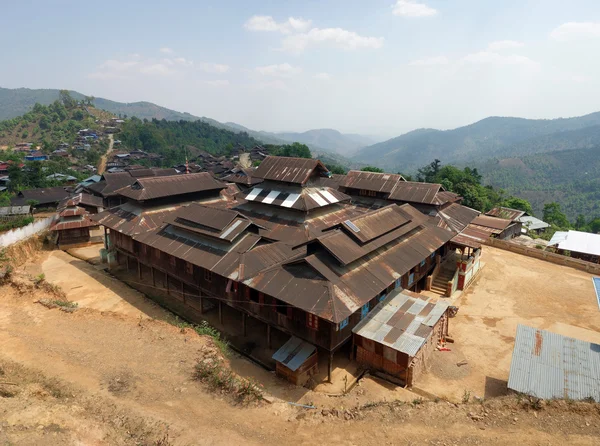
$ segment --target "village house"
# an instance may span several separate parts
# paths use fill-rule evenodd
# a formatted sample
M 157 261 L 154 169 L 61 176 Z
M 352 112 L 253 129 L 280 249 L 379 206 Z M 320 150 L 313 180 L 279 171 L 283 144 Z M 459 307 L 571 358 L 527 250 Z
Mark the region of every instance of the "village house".
M 24 206 L 6 206 L 0 207 L 0 222 L 5 223 L 13 220 L 17 220 L 31 215 L 31 206 L 26 205 Z
M 502 231 L 496 238 L 509 239 L 521 235 L 523 226 L 521 219 L 526 215 L 526 212 L 520 210 L 504 207 L 495 207 L 486 213 L 487 216 L 496 217 L 502 219 L 508 220 L 512 223 Z
M 127 200 L 115 191 L 132 184 L 139 178 L 158 177 L 176 175 L 179 173 L 174 169 L 167 169 L 147 168 L 128 171 L 116 172 L 108 172 L 103 174 L 100 180 L 90 185 L 84 186 L 84 190 L 90 194 L 102 197 L 104 201 L 105 207 L 109 208 L 120 204 Z
M 557 253 L 564 255 L 568 254 L 571 257 L 595 263 L 600 263 L 600 234 L 595 234 L 572 230 L 567 231 L 556 231 L 549 242 L 547 246 L 555 249 Z
M 79 205 L 82 197 L 78 196 L 75 198 L 68 198 L 60 203 L 57 209 L 59 219 L 50 226 L 51 235 L 51 239 L 61 250 L 88 245 L 91 241 L 91 231 L 98 228 L 98 223 L 90 219 L 90 212 L 83 207 Z
M 350 345 L 352 329 L 395 289 L 420 290 L 425 288 L 428 276 L 449 253 L 449 242 L 457 233 L 436 225 L 431 218 L 409 205 L 389 204 L 376 210 L 353 205 L 349 196 L 333 188 L 319 185 L 330 174 L 319 160 L 279 157 L 267 157 L 252 175 L 262 183 L 238 194 L 235 200 L 228 199 L 226 192 L 231 187 L 213 178 L 209 173 L 191 174 L 174 177 L 141 179 L 115 192 L 128 202 L 92 218 L 110 230 L 108 246 L 116 253 L 118 262 L 137 272 L 139 277 L 167 290 L 172 298 L 164 303 L 191 320 L 200 320 L 204 312 L 217 310 L 221 321 L 224 305 L 239 311 L 244 334 L 249 317 L 264 325 L 268 349 L 272 347 L 272 329 L 315 346 L 328 359 L 328 376 L 332 374 L 333 354 Z M 205 197 L 190 196 L 201 192 Z
M 61 200 L 69 197 L 70 193 L 66 187 L 60 186 L 55 187 L 41 188 L 20 191 L 15 197 L 11 198 L 11 205 L 25 205 L 32 201 L 37 203 L 33 206 L 36 208 L 56 208 Z

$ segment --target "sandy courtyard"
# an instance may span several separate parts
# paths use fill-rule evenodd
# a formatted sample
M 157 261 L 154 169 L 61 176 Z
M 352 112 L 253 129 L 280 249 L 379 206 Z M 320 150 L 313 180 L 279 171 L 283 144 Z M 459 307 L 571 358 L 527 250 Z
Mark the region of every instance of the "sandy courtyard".
M 483 250 L 482 260 L 486 265 L 472 286 L 454 303 L 460 308 L 457 317 L 450 320 L 450 333 L 457 343 L 449 345 L 451 352 L 436 352 L 431 370 L 416 386 L 435 394 L 455 400 L 462 398 L 466 391 L 475 396 L 486 398 L 505 394 L 517 325 L 524 324 L 591 342 L 600 343 L 600 314 L 590 274 L 495 248 L 485 246 Z M 459 366 L 455 365 L 464 360 L 469 364 Z

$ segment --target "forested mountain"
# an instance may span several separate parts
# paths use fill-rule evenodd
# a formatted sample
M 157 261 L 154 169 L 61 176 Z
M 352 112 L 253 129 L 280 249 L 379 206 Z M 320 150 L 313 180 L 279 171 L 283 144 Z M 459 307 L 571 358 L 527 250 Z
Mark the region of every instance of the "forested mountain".
M 578 215 L 582 214 L 587 218 L 600 216 L 600 145 L 591 148 L 559 151 L 548 153 L 543 153 L 512 158 L 493 159 L 477 165 L 479 172 L 483 175 L 484 183 L 505 189 L 509 193 L 528 200 L 531 204 L 536 215 L 540 215 L 545 203 L 557 201 L 570 220 L 574 221 Z
M 413 131 L 392 139 L 361 149 L 353 159 L 359 161 L 373 163 L 382 166 L 392 166 L 403 171 L 410 171 L 436 158 L 445 163 L 455 163 L 481 161 L 492 157 L 519 156 L 538 152 L 590 147 L 600 141 L 597 137 L 598 131 L 591 128 L 600 125 L 600 112 L 583 116 L 565 119 L 535 120 L 518 118 L 490 117 L 470 125 L 452 130 L 443 131 L 432 129 L 422 129 Z

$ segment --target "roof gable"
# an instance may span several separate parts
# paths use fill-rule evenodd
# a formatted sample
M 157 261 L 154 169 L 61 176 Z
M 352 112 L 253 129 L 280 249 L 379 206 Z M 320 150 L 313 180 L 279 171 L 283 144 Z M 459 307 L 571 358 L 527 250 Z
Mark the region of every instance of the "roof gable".
M 320 172 L 328 172 L 328 170 L 319 160 L 313 159 L 285 157 L 267 156 L 261 163 L 253 174 L 253 177 L 268 180 L 304 185 L 317 169 Z

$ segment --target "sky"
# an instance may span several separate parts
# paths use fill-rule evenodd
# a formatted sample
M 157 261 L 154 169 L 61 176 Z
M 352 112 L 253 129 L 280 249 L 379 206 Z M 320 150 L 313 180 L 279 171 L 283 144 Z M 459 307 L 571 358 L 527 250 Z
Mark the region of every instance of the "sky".
M 255 130 L 280 131 L 303 131 L 315 128 L 334 128 L 343 132 L 391 137 L 418 128 L 455 128 L 491 116 L 514 116 L 530 118 L 551 118 L 577 116 L 600 110 L 600 1 L 596 0 L 304 0 L 138 1 L 0 0 L 2 38 L 0 46 L 0 87 L 63 88 L 122 102 L 149 101 L 173 109 L 228 122 L 235 122 Z

